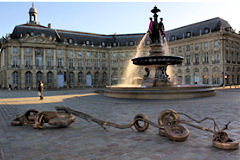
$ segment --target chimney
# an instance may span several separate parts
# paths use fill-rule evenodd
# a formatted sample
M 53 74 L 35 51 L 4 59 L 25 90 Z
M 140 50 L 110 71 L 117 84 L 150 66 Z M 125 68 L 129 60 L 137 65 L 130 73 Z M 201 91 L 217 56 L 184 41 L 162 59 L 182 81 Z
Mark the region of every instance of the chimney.
M 48 23 L 48 28 L 52 29 L 51 28 L 51 23 Z

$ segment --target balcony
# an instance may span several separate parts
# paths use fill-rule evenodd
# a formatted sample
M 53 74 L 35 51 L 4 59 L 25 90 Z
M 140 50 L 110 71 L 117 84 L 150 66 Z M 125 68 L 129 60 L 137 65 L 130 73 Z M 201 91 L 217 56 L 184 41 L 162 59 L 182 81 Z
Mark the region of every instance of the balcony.
M 78 70 L 83 70 L 83 67 L 78 66 Z
M 32 66 L 30 65 L 25 65 L 25 68 L 28 69 L 32 69 Z
M 76 67 L 70 66 L 69 65 L 69 70 L 74 70 L 75 68 Z
M 221 62 L 218 60 L 216 60 L 211 62 L 214 64 L 217 64 Z
M 11 68 L 19 68 L 19 65 L 12 65 Z
M 102 67 L 102 70 L 107 70 L 107 67 Z
M 91 70 L 93 68 L 91 67 L 86 67 L 87 70 Z
M 100 70 L 100 67 L 94 67 L 94 70 Z
M 36 69 L 43 69 L 43 66 L 36 65 Z
M 52 66 L 47 66 L 46 68 L 49 70 L 54 69 L 54 67 Z
M 57 69 L 64 69 L 64 67 L 62 66 L 57 66 Z

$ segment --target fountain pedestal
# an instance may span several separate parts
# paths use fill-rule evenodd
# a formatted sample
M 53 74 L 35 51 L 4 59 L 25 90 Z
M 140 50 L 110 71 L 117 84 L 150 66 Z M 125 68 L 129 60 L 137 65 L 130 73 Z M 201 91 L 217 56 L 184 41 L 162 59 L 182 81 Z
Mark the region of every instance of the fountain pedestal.
M 162 44 L 160 43 L 156 43 L 151 45 L 150 46 L 150 57 L 154 57 L 151 59 L 149 59 L 149 63 L 159 63 L 154 65 L 149 65 L 152 67 L 148 67 L 148 71 L 146 71 L 149 76 L 145 75 L 143 80 L 142 82 L 142 86 L 151 87 L 171 86 L 174 84 L 170 81 L 168 74 L 167 76 L 167 67 L 168 63 L 164 63 L 163 65 L 159 65 L 161 64 L 161 61 L 160 61 L 164 53 Z M 142 58 L 144 58 L 143 56 Z

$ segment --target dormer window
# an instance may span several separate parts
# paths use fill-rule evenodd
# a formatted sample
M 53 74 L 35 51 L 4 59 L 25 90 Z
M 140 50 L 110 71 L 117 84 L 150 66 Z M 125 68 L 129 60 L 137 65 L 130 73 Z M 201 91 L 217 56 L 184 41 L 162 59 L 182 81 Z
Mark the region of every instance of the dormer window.
M 186 35 L 187 38 L 191 37 L 191 32 L 187 32 Z
M 103 42 L 101 42 L 101 46 L 105 46 L 105 43 Z
M 118 46 L 117 45 L 116 41 L 115 43 L 114 41 L 112 45 L 114 46 L 112 47 L 114 47 Z
M 90 45 L 90 41 L 87 40 L 86 43 L 86 45 Z
M 171 35 L 171 40 L 175 40 L 176 38 L 177 37 L 173 35 L 172 37 Z
M 129 43 L 130 46 L 133 46 L 134 44 L 133 40 L 132 42 L 131 40 Z
M 204 28 L 204 33 L 206 34 L 210 32 L 210 28 Z
M 68 39 L 68 41 L 71 45 L 73 42 L 73 40 L 72 39 Z

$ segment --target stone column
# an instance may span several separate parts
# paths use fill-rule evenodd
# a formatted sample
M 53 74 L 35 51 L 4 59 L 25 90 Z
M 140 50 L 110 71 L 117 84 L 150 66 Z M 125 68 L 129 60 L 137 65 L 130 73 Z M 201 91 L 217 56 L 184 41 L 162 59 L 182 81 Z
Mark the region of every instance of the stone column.
M 23 89 L 25 88 L 25 74 L 23 70 L 19 73 L 20 77 L 19 75 L 20 84 L 20 88 Z
M 45 69 L 46 65 L 46 49 L 43 49 L 43 69 Z
M 53 52 L 53 65 L 55 69 L 56 67 L 56 49 L 54 49 Z
M 23 69 L 24 66 L 24 48 L 19 49 L 21 50 L 21 63 Z
M 1 68 L 3 68 L 5 64 L 5 49 L 4 51 L 3 49 L 2 53 L 1 57 L 2 55 L 1 64 Z
M 33 88 L 36 88 L 37 87 L 36 80 L 36 72 L 32 72 L 32 84 Z
M 33 54 L 32 59 L 32 64 L 34 68 L 35 66 L 35 50 L 36 49 L 32 48 L 32 56 Z

